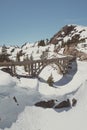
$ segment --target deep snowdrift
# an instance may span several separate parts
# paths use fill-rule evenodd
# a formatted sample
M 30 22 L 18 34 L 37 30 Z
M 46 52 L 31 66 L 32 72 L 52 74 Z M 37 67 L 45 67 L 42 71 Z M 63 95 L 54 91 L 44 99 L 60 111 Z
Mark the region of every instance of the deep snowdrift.
M 0 81 L 0 129 L 11 130 L 59 130 L 57 129 L 64 130 L 82 130 L 82 129 L 86 130 L 87 128 L 86 124 L 87 116 L 87 66 L 87 62 L 82 62 L 78 61 L 76 67 L 73 63 L 73 68 L 71 72 L 63 77 L 58 74 L 57 75 L 57 71 L 50 67 L 46 67 L 42 72 L 40 75 L 43 80 L 39 81 L 38 79 L 30 79 L 22 78 L 18 79 L 10 76 L 10 75 L 0 71 L 0 76 L 1 74 Z M 71 102 L 72 98 L 76 98 L 77 99 L 77 103 L 75 107 L 72 107 L 68 109 L 62 109 L 62 111 L 60 111 L 56 109 L 44 109 L 39 107 L 35 107 L 34 104 L 40 100 L 55 99 L 61 100 L 69 98 Z M 54 88 L 49 86 L 46 82 L 44 82 L 46 79 L 52 72 L 55 81 Z M 67 80 L 67 84 L 63 84 L 62 86 L 58 85 L 57 76 L 60 81 L 62 77 L 65 80 Z M 16 100 L 13 100 L 15 96 Z
M 78 99 L 78 102 L 76 106 L 67 111 L 60 112 L 60 113 L 53 109 L 47 109 L 39 108 L 32 106 L 34 107 L 26 107 L 23 113 L 21 114 L 20 115 L 16 123 L 12 125 L 12 126 L 9 130 L 55 130 L 53 129 L 58 130 L 58 129 L 63 130 L 82 130 L 82 129 L 86 130 L 87 128 L 86 122 L 87 120 L 87 104 L 86 106 L 87 100 L 87 89 L 86 84 L 87 86 L 87 81 L 85 81 L 80 87 L 78 91 L 74 96 L 75 97 Z M 8 130 L 9 129 L 6 129 L 4 130 Z

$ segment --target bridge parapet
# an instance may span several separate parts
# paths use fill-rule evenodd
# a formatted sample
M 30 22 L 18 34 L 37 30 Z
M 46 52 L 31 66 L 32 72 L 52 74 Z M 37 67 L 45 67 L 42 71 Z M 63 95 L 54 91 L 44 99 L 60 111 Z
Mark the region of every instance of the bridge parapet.
M 7 67 L 11 66 L 11 68 L 14 74 L 16 73 L 15 65 L 16 66 L 25 66 L 25 64 L 28 68 L 29 76 L 38 76 L 43 69 L 48 65 L 54 63 L 58 65 L 62 72 L 63 70 L 64 74 L 66 70 L 67 70 L 69 62 L 74 58 L 70 56 L 66 56 L 68 57 L 56 58 L 49 59 L 37 60 L 33 60 L 29 61 L 31 60 L 26 61 L 14 62 L 0 62 L 0 66 L 7 66 Z

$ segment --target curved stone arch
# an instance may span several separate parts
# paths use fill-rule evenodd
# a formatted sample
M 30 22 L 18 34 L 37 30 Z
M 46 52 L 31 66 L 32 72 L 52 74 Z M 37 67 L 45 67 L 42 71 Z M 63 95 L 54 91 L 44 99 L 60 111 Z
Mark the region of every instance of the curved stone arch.
M 47 66 L 51 64 L 54 64 L 58 66 L 61 73 L 63 73 L 64 69 L 62 65 L 60 63 L 56 62 L 48 62 L 50 63 L 46 63 L 42 65 L 42 69 L 41 67 L 37 73 L 37 75 L 39 75 L 43 69 Z

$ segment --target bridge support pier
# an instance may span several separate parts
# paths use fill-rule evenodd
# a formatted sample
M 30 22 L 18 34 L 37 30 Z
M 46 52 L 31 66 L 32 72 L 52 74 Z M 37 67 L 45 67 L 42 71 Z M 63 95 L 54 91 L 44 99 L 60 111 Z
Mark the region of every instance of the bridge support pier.
M 16 75 L 16 70 L 15 65 L 11 65 L 11 71 L 13 75 Z

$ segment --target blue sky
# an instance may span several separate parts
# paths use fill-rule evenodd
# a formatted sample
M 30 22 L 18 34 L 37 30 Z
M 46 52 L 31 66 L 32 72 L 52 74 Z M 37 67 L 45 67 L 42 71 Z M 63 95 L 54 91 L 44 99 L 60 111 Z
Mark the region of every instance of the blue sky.
M 49 39 L 65 25 L 68 24 L 74 24 L 83 25 L 87 26 L 87 0 L 0 0 L 0 45 L 6 44 L 6 45 L 10 44 L 11 45 L 21 45 L 25 43 L 26 42 L 34 42 L 39 40 L 48 38 Z

